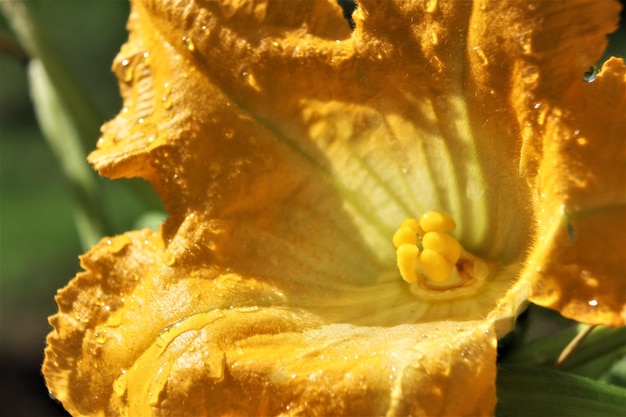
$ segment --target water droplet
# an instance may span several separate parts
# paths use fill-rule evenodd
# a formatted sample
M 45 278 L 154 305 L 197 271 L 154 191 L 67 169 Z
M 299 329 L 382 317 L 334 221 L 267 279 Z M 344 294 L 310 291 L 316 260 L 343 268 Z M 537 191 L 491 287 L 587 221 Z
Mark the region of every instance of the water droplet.
M 581 278 L 582 278 L 586 285 L 592 288 L 597 288 L 600 284 L 597 278 L 593 277 L 590 272 L 586 270 L 582 270 L 580 274 Z
M 171 266 L 173 266 L 174 265 L 176 261 L 176 257 L 174 254 L 168 253 L 166 256 L 165 261 L 166 265 Z
M 529 65 L 522 70 L 522 81 L 528 84 L 532 84 L 536 83 L 539 78 L 539 69 L 537 66 L 533 65 Z
M 436 31 L 435 30 L 431 30 L 431 42 L 433 45 L 437 45 L 438 43 L 438 36 Z
M 133 80 L 134 67 L 131 63 L 129 59 L 122 59 L 121 63 L 123 70 L 123 81 L 125 82 L 129 82 Z
M 580 137 L 576 139 L 576 143 L 580 146 L 583 147 L 588 145 L 588 140 L 584 137 Z
M 425 11 L 429 13 L 433 13 L 436 10 L 437 6 L 437 0 L 426 0 L 425 3 Z
M 524 53 L 529 54 L 532 52 L 532 44 L 531 42 L 532 36 L 531 32 L 524 32 L 526 33 L 519 34 L 517 37 L 518 46 L 521 48 Z
M 256 91 L 260 91 L 261 89 L 254 75 L 251 70 L 250 71 L 247 67 L 243 67 L 240 71 L 240 75 L 241 79 Z
M 90 321 L 90 317 L 81 315 L 79 312 L 74 312 L 73 316 L 75 320 L 76 320 L 83 323 L 87 323 Z
M 480 46 L 476 46 L 472 48 L 476 53 L 479 59 L 480 64 L 485 66 L 488 65 L 489 61 L 487 57 L 484 52 Z
M 222 13 L 226 18 L 230 18 L 235 15 L 238 9 L 237 3 L 228 1 L 221 1 L 219 2 L 221 9 Z
M 592 307 L 597 307 L 599 303 L 597 299 L 593 299 L 588 301 L 588 305 Z
M 122 396 L 123 396 L 126 391 L 127 387 L 127 377 L 126 373 L 127 373 L 125 369 L 122 369 L 116 380 L 114 381 L 113 385 L 113 389 L 116 395 L 121 397 Z
M 226 139 L 232 139 L 234 136 L 234 130 L 229 128 L 225 129 L 224 130 L 224 135 Z
M 226 364 L 224 352 L 220 353 L 222 354 L 209 353 L 209 356 L 203 360 L 203 362 L 207 371 L 209 378 L 211 378 L 218 381 L 223 379 Z
M 172 103 L 168 96 L 163 96 L 162 99 L 162 104 L 164 109 L 170 109 L 172 105 Z
M 111 316 L 107 322 L 107 326 L 112 328 L 121 326 L 122 320 L 122 315 L 120 314 L 115 314 Z
M 591 66 L 584 74 L 582 79 L 586 82 L 594 82 L 597 77 L 598 70 L 596 66 Z
M 95 331 L 94 336 L 96 343 L 101 344 L 103 344 L 106 340 L 107 339 L 105 335 L 102 334 Z
M 182 38 L 183 42 L 188 50 L 193 52 L 196 48 L 195 49 L 195 45 L 191 39 L 186 36 L 183 36 Z
M 444 68 L 442 61 L 437 56 L 433 56 L 429 61 L 432 65 L 434 69 L 434 71 L 438 73 L 442 73 Z
M 106 243 L 108 247 L 109 253 L 117 253 L 124 249 L 124 248 L 132 243 L 131 239 L 125 235 L 121 235 L 112 239 L 107 239 Z

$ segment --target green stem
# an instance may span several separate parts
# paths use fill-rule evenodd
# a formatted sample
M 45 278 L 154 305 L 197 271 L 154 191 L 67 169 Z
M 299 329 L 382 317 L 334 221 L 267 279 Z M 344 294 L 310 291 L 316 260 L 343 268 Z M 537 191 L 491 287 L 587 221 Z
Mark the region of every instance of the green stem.
M 60 163 L 63 173 L 70 181 L 75 197 L 75 219 L 82 246 L 86 249 L 95 243 L 109 231 L 108 224 L 102 209 L 101 195 L 96 175 L 87 162 L 85 149 L 92 146 L 99 133 L 99 129 L 102 119 L 91 102 L 67 72 L 58 56 L 42 34 L 36 21 L 28 9 L 27 1 L 14 0 L 9 2 L 0 2 L 0 7 L 11 25 L 20 44 L 30 56 L 28 67 L 31 95 L 38 121 L 44 135 Z
M 561 369 L 565 371 L 571 371 L 582 368 L 588 363 L 605 356 L 617 356 L 623 349 L 626 338 L 626 327 L 617 328 L 597 327 L 592 331 L 570 356 Z M 544 366 L 553 366 L 563 350 L 586 326 L 578 325 L 564 331 L 554 336 L 538 340 L 511 351 L 501 360 L 503 364 L 522 364 Z

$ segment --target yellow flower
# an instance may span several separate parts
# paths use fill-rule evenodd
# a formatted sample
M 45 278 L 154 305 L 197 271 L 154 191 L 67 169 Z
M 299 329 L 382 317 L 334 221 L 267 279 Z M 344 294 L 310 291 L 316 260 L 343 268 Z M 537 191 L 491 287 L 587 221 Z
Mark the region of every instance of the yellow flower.
M 143 177 L 159 191 L 170 216 L 159 232 L 142 230 L 103 240 L 81 259 L 84 271 L 56 296 L 60 312 L 52 318 L 44 371 L 49 389 L 73 415 L 492 415 L 495 403 L 496 345 L 528 298 L 584 322 L 623 325 L 625 320 L 625 87 L 626 69 L 622 60 L 610 59 L 590 83 L 582 75 L 599 57 L 617 21 L 619 6 L 615 1 L 383 1 L 359 1 L 352 32 L 336 2 L 237 1 L 204 2 L 136 0 L 129 21 L 130 38 L 114 63 L 126 107 L 107 125 L 90 160 L 101 173 L 112 178 Z M 398 254 L 390 242 L 400 225 L 408 227 L 395 238 Z M 439 210 L 450 214 L 436 221 Z

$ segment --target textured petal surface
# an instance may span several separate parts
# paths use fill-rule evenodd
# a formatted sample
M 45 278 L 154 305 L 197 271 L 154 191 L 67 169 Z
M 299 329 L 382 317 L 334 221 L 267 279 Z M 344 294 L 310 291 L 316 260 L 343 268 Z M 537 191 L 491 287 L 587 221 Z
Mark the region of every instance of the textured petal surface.
M 585 323 L 616 326 L 626 324 L 626 74 L 623 60 L 614 58 L 606 62 L 593 82 L 585 82 L 583 74 L 600 57 L 606 34 L 614 30 L 617 24 L 617 3 L 586 1 L 568 2 L 531 2 L 515 7 L 515 2 L 501 2 L 492 12 L 483 15 L 495 31 L 516 28 L 499 41 L 518 49 L 519 59 L 513 62 L 511 73 L 520 81 L 512 84 L 510 100 L 514 105 L 523 140 L 520 172 L 531 184 L 537 227 L 534 248 L 528 260 L 524 276 L 531 283 L 530 300 L 538 304 L 559 310 L 566 316 Z M 485 53 L 502 49 L 500 45 L 492 45 Z M 503 56 L 498 62 L 508 62 Z
M 538 124 L 536 103 L 565 109 L 574 83 L 601 52 L 617 12 L 612 1 L 600 1 L 592 16 L 584 12 L 585 1 L 573 2 L 576 13 L 527 2 L 359 2 L 352 33 L 335 1 L 302 2 L 224 1 L 133 2 L 129 23 L 130 37 L 114 63 L 126 107 L 107 125 L 90 160 L 102 174 L 114 178 L 143 176 L 160 192 L 170 216 L 159 232 L 139 231 L 104 240 L 81 259 L 84 271 L 59 293 L 44 370 L 50 390 L 74 415 L 409 415 L 492 415 L 495 402 L 495 339 L 509 330 L 526 297 L 527 282 L 518 280 L 524 258 L 537 241 L 523 276 L 534 281 L 534 290 L 553 282 L 556 288 L 571 286 L 553 279 L 564 271 L 548 267 L 550 256 L 573 259 L 572 277 L 597 258 L 590 253 L 562 252 L 558 243 L 564 204 L 577 236 L 592 229 L 585 207 L 606 207 L 572 191 L 570 172 L 588 175 L 586 153 L 570 161 L 565 145 L 550 136 L 560 134 L 565 117 Z M 413 293 L 398 274 L 391 236 L 401 220 L 435 209 L 451 212 L 459 227 L 454 233 L 463 246 L 490 263 L 491 275 L 468 296 L 424 298 Z M 580 67 L 562 69 L 553 62 L 551 44 L 570 50 L 569 37 L 579 36 L 577 30 L 590 32 L 579 49 Z M 582 169 L 549 174 L 553 155 Z M 546 23 L 561 12 L 567 24 L 552 28 Z M 591 87 L 603 85 L 618 72 L 607 70 Z M 532 201 L 552 189 L 560 198 Z M 563 40 L 542 37 L 564 30 Z M 574 305 L 561 296 L 552 306 Z M 603 302 L 611 312 L 620 305 Z
M 132 416 L 173 415 L 298 415 L 305 412 L 316 415 L 490 415 L 495 403 L 495 376 L 496 338 L 489 321 L 441 322 L 390 327 L 358 326 L 347 323 L 331 324 L 305 309 L 284 306 L 284 297 L 264 282 L 230 273 L 222 274 L 209 268 L 198 270 L 168 266 L 159 234 L 143 230 L 103 241 L 82 258 L 82 265 L 88 271 L 79 275 L 56 297 L 61 312 L 51 320 L 56 332 L 50 335 L 44 372 L 55 395 L 73 415 Z M 472 380 L 471 387 L 458 382 Z M 449 401 L 464 397 L 465 401 Z
M 613 59 L 606 62 L 594 82 L 582 86 L 573 92 L 576 105 L 551 107 L 547 112 L 544 128 L 543 159 L 539 168 L 537 192 L 538 222 L 542 237 L 531 256 L 529 274 L 532 284 L 530 299 L 539 304 L 560 310 L 564 315 L 585 323 L 618 326 L 626 324 L 626 79 L 626 67 L 623 60 Z
M 624 62 L 614 57 L 606 63 L 593 82 L 585 82 L 583 75 L 600 57 L 606 42 L 606 35 L 617 28 L 619 5 L 615 1 L 580 1 L 479 2 L 483 12 L 473 15 L 473 24 L 490 30 L 470 32 L 474 62 L 483 63 L 488 71 L 476 71 L 475 78 L 487 89 L 496 94 L 491 102 L 500 104 L 500 109 L 482 104 L 485 125 L 516 122 L 522 141 L 519 173 L 531 186 L 536 224 L 533 246 L 523 276 L 530 283 L 530 301 L 558 310 L 566 316 L 585 323 L 617 326 L 626 324 L 626 91 Z

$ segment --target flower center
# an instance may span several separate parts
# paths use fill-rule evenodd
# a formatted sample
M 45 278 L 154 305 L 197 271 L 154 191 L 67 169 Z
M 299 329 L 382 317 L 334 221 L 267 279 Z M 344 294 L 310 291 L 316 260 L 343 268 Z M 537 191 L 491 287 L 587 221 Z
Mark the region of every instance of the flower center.
M 396 250 L 398 268 L 403 279 L 411 285 L 411 291 L 421 298 L 432 300 L 447 300 L 472 295 L 485 281 L 493 268 L 486 262 L 465 250 L 454 236 L 450 234 L 456 227 L 454 219 L 446 213 L 441 211 L 430 211 L 423 214 L 420 219 L 410 218 L 404 220 L 393 236 L 393 244 Z

